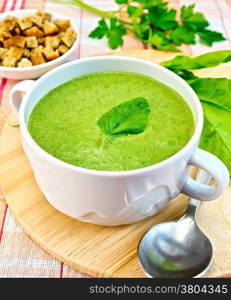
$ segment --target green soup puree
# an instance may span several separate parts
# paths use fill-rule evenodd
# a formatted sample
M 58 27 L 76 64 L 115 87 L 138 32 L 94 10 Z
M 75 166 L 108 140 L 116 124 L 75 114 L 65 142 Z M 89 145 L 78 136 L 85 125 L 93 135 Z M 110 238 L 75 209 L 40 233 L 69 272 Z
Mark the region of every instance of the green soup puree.
M 194 120 L 191 110 L 188 105 L 180 95 L 172 89 L 156 80 L 139 74 L 113 71 L 88 74 L 74 79 L 56 87 L 44 96 L 33 109 L 28 122 L 28 128 L 31 135 L 38 145 L 55 157 L 70 164 L 89 169 L 113 171 L 120 171 L 137 169 L 152 165 L 167 159 L 185 146 L 193 134 L 194 130 Z M 102 132 L 97 123 L 103 114 L 119 104 L 136 97 L 143 97 L 148 101 L 151 107 L 151 111 L 146 129 L 141 133 L 112 138 Z

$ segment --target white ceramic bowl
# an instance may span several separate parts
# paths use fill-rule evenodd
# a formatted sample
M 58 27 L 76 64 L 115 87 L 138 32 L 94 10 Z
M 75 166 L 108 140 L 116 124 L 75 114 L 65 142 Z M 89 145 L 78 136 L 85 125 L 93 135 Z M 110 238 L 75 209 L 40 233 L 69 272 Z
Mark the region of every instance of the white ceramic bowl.
M 34 79 L 39 77 L 50 70 L 66 62 L 74 59 L 76 55 L 79 36 L 78 38 L 78 28 L 74 18 L 70 18 L 47 10 L 44 11 L 48 12 L 52 14 L 52 20 L 57 19 L 63 20 L 70 19 L 71 25 L 77 34 L 77 38 L 72 46 L 66 53 L 59 57 L 49 62 L 42 64 L 30 67 L 21 68 L 0 66 L 0 76 L 10 79 L 21 80 L 30 79 Z M 8 15 L 17 17 L 18 18 L 22 18 L 26 16 L 30 16 L 38 10 L 32 9 L 26 9 L 24 10 L 18 10 L 10 11 L 0 14 L 0 22 Z
M 170 200 L 181 192 L 193 197 L 204 200 L 210 200 L 219 196 L 224 190 L 228 184 L 229 178 L 228 170 L 220 160 L 208 152 L 198 149 L 198 145 L 203 125 L 203 111 L 198 97 L 187 83 L 175 74 L 163 67 L 143 60 L 125 57 L 105 57 L 104 56 L 77 60 L 63 65 L 47 73 L 36 81 L 26 81 L 18 83 L 12 90 L 10 96 L 11 102 L 14 108 L 19 114 L 19 120 L 23 146 L 35 175 L 36 181 L 49 202 L 60 211 L 76 219 L 88 222 L 105 225 L 115 225 L 131 223 L 141 220 L 156 213 L 166 205 Z M 33 108 L 43 95 L 55 87 L 67 81 L 84 74 L 101 71 L 127 71 L 146 75 L 156 79 L 177 91 L 190 106 L 194 116 L 196 126 L 194 134 L 186 146 L 174 155 L 157 164 L 140 169 L 127 171 L 100 171 L 81 168 L 64 162 L 50 155 L 36 144 L 27 129 L 27 122 Z M 195 165 L 204 169 L 217 181 L 217 187 L 212 187 L 198 183 L 187 175 L 187 165 Z M 26 93 L 22 100 L 22 93 Z

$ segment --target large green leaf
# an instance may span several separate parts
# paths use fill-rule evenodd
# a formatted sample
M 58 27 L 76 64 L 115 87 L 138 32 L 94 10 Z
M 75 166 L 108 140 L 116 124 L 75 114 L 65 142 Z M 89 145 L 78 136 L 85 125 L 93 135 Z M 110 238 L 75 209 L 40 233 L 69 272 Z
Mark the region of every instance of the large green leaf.
M 192 58 L 185 56 L 178 56 L 171 60 L 162 63 L 163 66 L 167 67 L 186 80 L 194 90 L 200 99 L 203 107 L 205 121 L 200 143 L 200 147 L 212 153 L 221 159 L 225 163 L 231 175 L 231 79 L 225 78 L 193 78 L 193 73 L 188 70 L 212 67 L 231 60 L 231 50 L 225 50 L 223 51 L 217 51 L 198 56 L 199 57 Z
M 231 116 L 230 112 L 210 103 L 202 102 L 205 118 L 202 136 L 201 135 L 200 147 L 203 149 L 212 153 L 221 159 L 225 164 L 229 170 L 231 175 Z
M 170 60 L 162 62 L 161 65 L 162 65 L 172 70 L 177 69 L 193 70 L 197 69 L 214 67 L 214 66 L 231 61 L 231 50 L 222 50 L 220 51 L 215 51 L 204 54 L 199 56 L 193 57 L 186 56 L 180 55 Z
M 231 79 L 223 78 L 198 78 L 200 79 L 196 79 L 189 82 L 191 86 L 194 90 L 200 99 L 204 102 L 210 103 L 215 105 L 228 112 L 231 113 Z M 231 135 L 231 114 L 230 116 L 230 133 Z M 231 136 L 230 135 L 230 140 L 231 140 Z
M 192 87 L 200 99 L 202 104 L 205 118 L 204 126 L 200 144 L 200 147 L 212 153 L 221 159 L 226 165 L 231 173 L 231 79 L 223 78 L 200 78 L 193 80 L 189 81 Z

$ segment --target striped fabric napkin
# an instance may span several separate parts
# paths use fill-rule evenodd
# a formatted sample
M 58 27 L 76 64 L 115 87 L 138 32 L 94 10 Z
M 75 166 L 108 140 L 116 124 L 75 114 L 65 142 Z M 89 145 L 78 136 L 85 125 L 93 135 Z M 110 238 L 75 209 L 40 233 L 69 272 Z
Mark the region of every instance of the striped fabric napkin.
M 88 277 L 54 259 L 32 241 L 17 223 L 11 214 L 2 196 L 0 194 L 0 277 L 77 277 Z M 11 11 L 17 9 L 27 9 L 31 8 L 48 10 L 60 13 L 68 17 L 75 17 L 79 28 L 79 37 L 80 41 L 77 53 L 78 58 L 106 52 L 111 50 L 107 48 L 105 41 L 89 39 L 88 34 L 97 23 L 98 17 L 83 10 L 72 6 L 56 4 L 45 0 L 0 0 L 0 12 Z M 211 25 L 211 29 L 222 32 L 227 40 L 216 44 L 211 48 L 201 45 L 189 46 L 185 47 L 185 52 L 196 55 L 206 52 L 223 49 L 231 49 L 231 0 L 170 0 L 171 7 L 178 8 L 184 4 L 189 5 L 195 3 L 198 10 L 204 12 L 208 19 Z M 9 103 L 9 91 L 16 82 L 5 78 L 0 78 L 0 105 L 8 115 L 11 111 Z M 85 2 L 106 10 L 112 10 L 116 7 L 113 0 L 85 0 Z M 143 45 L 138 41 L 130 37 L 126 37 L 125 43 L 121 49 L 138 48 L 143 49 Z M 4 125 L 0 118 L 0 133 Z

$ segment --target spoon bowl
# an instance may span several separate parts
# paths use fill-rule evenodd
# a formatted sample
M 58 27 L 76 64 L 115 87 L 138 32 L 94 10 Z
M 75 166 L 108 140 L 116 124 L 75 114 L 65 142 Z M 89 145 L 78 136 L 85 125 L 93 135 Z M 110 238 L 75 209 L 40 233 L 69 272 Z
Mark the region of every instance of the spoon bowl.
M 142 268 L 144 272 L 148 277 L 163 278 L 201 277 L 210 268 L 212 261 L 213 251 L 211 242 L 205 234 L 200 230 L 195 221 L 195 216 L 196 210 L 200 203 L 198 199 L 191 198 L 189 201 L 188 207 L 185 214 L 181 219 L 169 222 L 162 223 L 151 228 L 142 238 L 138 246 L 138 257 Z M 202 170 L 198 172 L 197 181 L 206 184 L 210 182 L 211 178 Z
M 189 277 L 199 277 L 205 273 L 210 267 L 212 260 L 212 246 L 209 240 L 201 231 L 195 223 L 184 217 L 178 221 L 166 222 L 153 227 L 142 238 L 138 247 L 138 255 L 143 270 L 148 277 L 161 278 L 168 278 L 172 277 L 176 278 Z

